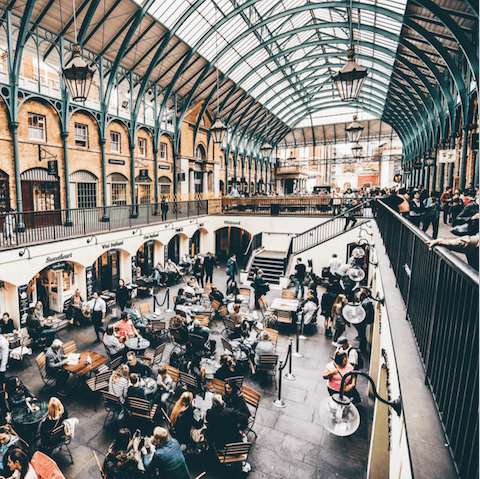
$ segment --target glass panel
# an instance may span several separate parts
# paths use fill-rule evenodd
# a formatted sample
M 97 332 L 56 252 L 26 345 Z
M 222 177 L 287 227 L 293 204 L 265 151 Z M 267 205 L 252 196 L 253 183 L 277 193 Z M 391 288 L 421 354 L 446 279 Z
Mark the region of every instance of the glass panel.
M 77 207 L 81 209 L 86 208 L 96 208 L 97 204 L 96 183 L 77 183 Z
M 124 183 L 112 183 L 112 205 L 117 206 L 126 205 L 127 203 L 127 185 Z

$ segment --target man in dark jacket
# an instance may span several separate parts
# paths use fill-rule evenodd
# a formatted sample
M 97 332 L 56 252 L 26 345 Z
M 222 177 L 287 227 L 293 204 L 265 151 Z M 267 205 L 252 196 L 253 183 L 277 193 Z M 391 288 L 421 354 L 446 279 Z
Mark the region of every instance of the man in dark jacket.
M 144 389 L 140 386 L 139 379 L 138 375 L 135 373 L 131 373 L 130 375 L 131 387 L 130 385 L 127 391 L 127 397 L 133 397 L 137 398 L 146 399 L 146 395 Z
M 215 266 L 215 261 L 216 263 L 214 256 L 209 252 L 208 252 L 204 260 L 203 266 L 205 275 L 205 283 L 213 283 L 213 270 Z
M 256 273 L 253 284 L 254 291 L 255 307 L 257 309 L 259 308 L 258 299 L 262 296 L 268 292 L 270 288 L 267 282 L 263 278 L 263 271 L 259 269 Z
M 69 376 L 68 372 L 64 370 L 64 366 L 68 361 L 61 350 L 63 343 L 57 338 L 48 349 L 45 354 L 46 366 L 46 373 L 49 378 L 55 379 L 58 391 L 56 392 L 61 396 L 66 395 L 65 390 L 65 386 Z
M 129 368 L 130 374 L 135 373 L 142 377 L 152 377 L 152 368 L 148 365 L 136 357 L 136 355 L 133 351 L 127 352 L 127 360 Z

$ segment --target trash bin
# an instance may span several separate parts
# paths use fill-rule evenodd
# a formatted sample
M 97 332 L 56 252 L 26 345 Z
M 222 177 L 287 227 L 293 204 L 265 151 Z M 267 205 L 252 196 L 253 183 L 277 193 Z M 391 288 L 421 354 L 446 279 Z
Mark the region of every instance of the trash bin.
M 278 216 L 279 214 L 280 208 L 280 204 L 278 204 L 272 203 L 270 207 L 271 211 L 271 215 L 273 215 Z

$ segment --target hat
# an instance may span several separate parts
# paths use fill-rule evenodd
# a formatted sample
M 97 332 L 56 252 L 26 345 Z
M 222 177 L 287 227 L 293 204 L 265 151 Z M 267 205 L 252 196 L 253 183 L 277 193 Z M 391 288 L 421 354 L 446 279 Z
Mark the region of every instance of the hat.
M 347 344 L 348 342 L 348 341 L 347 337 L 343 336 L 341 336 L 341 337 L 337 339 L 337 344 L 342 345 Z

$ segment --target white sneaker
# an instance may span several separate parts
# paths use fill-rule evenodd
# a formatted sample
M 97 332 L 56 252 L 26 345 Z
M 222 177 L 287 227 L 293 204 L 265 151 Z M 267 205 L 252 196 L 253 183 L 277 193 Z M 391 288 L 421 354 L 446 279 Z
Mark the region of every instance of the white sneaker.
M 249 473 L 251 470 L 251 465 L 247 462 L 243 462 L 242 467 L 242 472 L 247 473 Z

